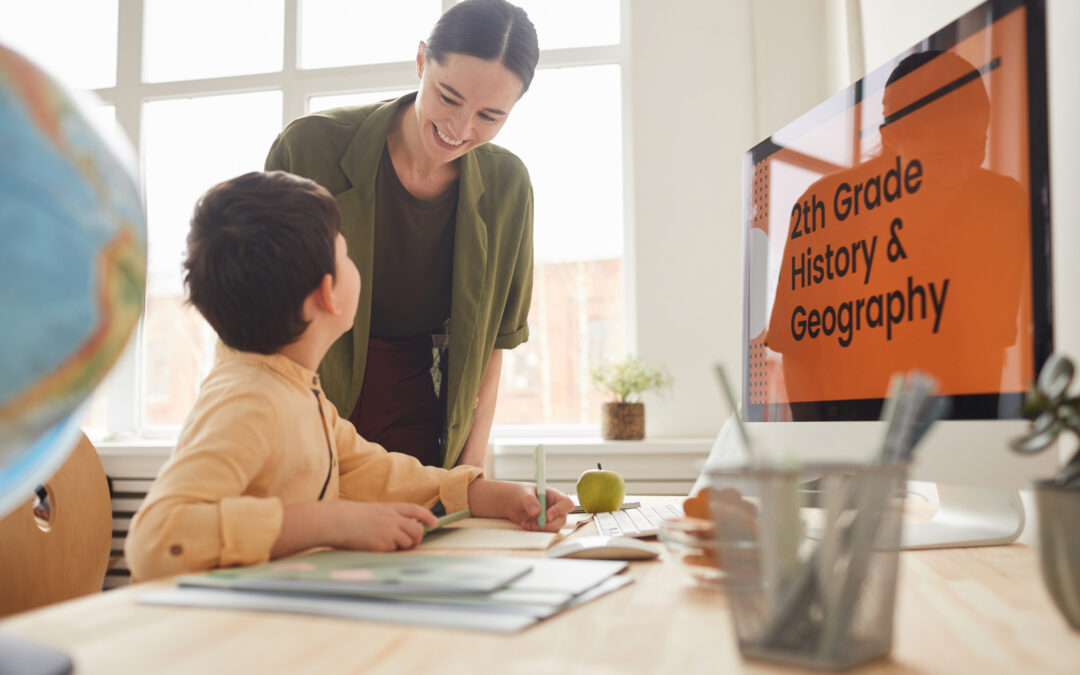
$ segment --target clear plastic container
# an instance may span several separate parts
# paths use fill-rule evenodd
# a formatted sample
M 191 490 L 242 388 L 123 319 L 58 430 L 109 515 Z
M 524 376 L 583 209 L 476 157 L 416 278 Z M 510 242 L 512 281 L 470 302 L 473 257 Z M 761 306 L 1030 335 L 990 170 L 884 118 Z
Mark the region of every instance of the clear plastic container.
M 724 574 L 721 568 L 716 554 L 717 542 L 712 521 L 698 518 L 684 518 L 662 521 L 658 534 L 660 541 L 664 543 L 672 557 L 676 558 L 692 579 L 701 586 L 712 589 L 721 589 L 724 578 Z
M 710 472 L 710 511 L 740 651 L 746 656 L 823 669 L 846 669 L 888 654 L 892 645 L 894 606 L 906 464 L 866 465 L 811 465 L 796 469 L 750 468 Z

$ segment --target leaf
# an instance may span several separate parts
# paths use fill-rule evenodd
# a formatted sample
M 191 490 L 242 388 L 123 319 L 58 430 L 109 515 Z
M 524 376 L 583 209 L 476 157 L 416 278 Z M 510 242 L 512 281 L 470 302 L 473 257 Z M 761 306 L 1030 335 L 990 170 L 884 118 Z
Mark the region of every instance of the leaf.
M 639 402 L 641 394 L 651 391 L 661 391 L 671 386 L 672 379 L 663 366 L 654 366 L 643 359 L 634 356 L 630 356 L 621 363 L 607 363 L 594 367 L 591 372 L 594 383 L 599 387 L 612 393 L 618 402 Z
M 1052 413 L 1044 413 L 1035 422 L 1031 432 L 1010 442 L 1010 447 L 1015 451 L 1022 454 L 1034 454 L 1044 449 L 1051 444 L 1065 427 L 1065 423 L 1055 418 Z
M 1071 360 L 1058 354 L 1052 354 L 1044 364 L 1037 379 L 1038 389 L 1048 398 L 1052 400 L 1063 398 L 1073 378 L 1074 372 L 1074 366 Z
M 1058 484 L 1071 489 L 1080 489 L 1080 452 L 1077 452 L 1072 458 L 1060 471 L 1056 479 Z
M 1052 406 L 1051 401 L 1036 387 L 1034 387 L 1027 392 L 1021 409 L 1022 415 L 1026 418 L 1032 419 Z

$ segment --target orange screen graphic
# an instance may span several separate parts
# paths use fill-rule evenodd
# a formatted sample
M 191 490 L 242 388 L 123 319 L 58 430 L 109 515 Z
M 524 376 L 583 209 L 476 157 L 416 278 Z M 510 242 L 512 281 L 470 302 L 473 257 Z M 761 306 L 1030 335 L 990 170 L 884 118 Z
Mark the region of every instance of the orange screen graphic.
M 766 329 L 751 337 L 750 402 L 765 404 L 883 398 L 892 372 L 917 368 L 938 377 L 942 394 L 957 395 L 1023 391 L 1033 378 L 1030 194 L 1025 16 L 1021 7 L 944 52 L 911 55 L 890 72 L 887 84 L 852 106 L 808 130 L 773 136 L 780 149 L 753 166 L 755 215 L 751 223 L 751 239 L 765 242 L 770 279 Z

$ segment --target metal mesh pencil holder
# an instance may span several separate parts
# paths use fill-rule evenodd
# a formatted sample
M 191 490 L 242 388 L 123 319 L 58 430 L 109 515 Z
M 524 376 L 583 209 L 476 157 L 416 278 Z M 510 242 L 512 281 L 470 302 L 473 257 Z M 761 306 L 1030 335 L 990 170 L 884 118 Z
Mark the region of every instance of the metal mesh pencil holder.
M 725 586 L 734 621 L 738 645 L 745 656 L 822 669 L 846 669 L 888 654 L 891 649 L 903 496 L 906 485 L 907 464 L 894 463 L 874 465 L 818 464 L 793 469 L 751 468 L 710 472 L 710 511 L 717 539 L 718 561 L 725 575 Z

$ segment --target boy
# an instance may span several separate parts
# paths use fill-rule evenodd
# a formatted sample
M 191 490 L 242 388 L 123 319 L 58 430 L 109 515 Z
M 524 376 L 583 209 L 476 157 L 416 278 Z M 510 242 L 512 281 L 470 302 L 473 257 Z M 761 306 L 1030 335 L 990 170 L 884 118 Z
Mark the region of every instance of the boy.
M 358 270 L 348 256 L 336 205 L 330 194 L 315 182 L 283 172 L 254 172 L 216 185 L 199 200 L 192 219 L 184 272 L 190 300 L 220 336 L 217 359 L 180 434 L 177 445 L 134 518 L 125 545 L 125 557 L 134 577 L 145 579 L 217 567 L 258 563 L 319 546 L 380 551 L 412 548 L 421 540 L 424 525 L 437 524 L 430 508 L 439 503 L 447 513 L 468 507 L 474 516 L 503 517 L 535 531 L 540 504 L 531 486 L 483 479 L 476 467 L 462 466 L 449 470 L 421 465 L 416 459 L 365 441 L 325 398 L 315 371 L 330 345 L 352 327 L 361 286 Z M 549 489 L 546 530 L 558 531 L 573 505 L 566 496 Z

